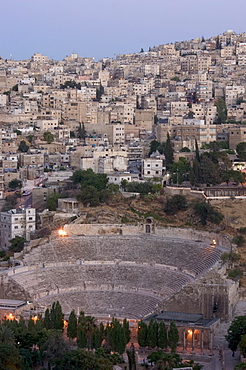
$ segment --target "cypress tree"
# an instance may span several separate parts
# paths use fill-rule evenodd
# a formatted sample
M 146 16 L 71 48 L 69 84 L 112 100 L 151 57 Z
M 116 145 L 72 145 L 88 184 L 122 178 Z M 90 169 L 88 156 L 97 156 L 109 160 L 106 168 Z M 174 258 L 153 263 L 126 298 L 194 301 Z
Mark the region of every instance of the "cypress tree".
M 100 333 L 102 340 L 105 338 L 105 331 L 103 323 L 101 322 L 99 326 Z
M 201 166 L 199 161 L 195 158 L 193 162 L 193 166 L 192 168 L 194 179 L 194 183 L 195 185 L 200 184 L 202 180 L 201 175 Z
M 158 336 L 158 347 L 160 347 L 162 349 L 166 349 L 167 347 L 167 332 L 165 324 L 162 320 L 159 325 Z
M 168 336 L 168 343 L 172 353 L 176 352 L 177 347 L 179 339 L 179 333 L 176 325 L 173 320 L 172 322 L 171 320 Z
M 138 344 L 142 347 L 146 347 L 148 344 L 147 340 L 148 332 L 148 327 L 146 323 L 141 320 L 138 324 Z
M 101 333 L 99 329 L 97 328 L 96 327 L 92 334 L 92 347 L 93 349 L 97 349 L 101 347 L 102 339 Z
M 67 335 L 68 337 L 73 339 L 77 337 L 77 318 L 74 310 L 72 310 L 69 316 L 69 318 L 67 330 Z
M 86 348 L 87 344 L 87 339 L 85 329 L 84 329 L 82 324 L 80 323 L 79 322 L 77 329 L 77 344 L 79 348 Z
M 124 353 L 125 349 L 126 343 L 125 331 L 122 324 L 117 319 L 113 318 L 111 323 L 107 328 L 107 339 L 108 337 L 110 347 L 112 351 L 117 352 L 121 354 Z
M 51 329 L 51 325 L 50 312 L 48 308 L 47 308 L 45 312 L 44 321 L 44 326 L 47 330 Z
M 136 364 L 135 349 L 133 344 L 132 344 L 129 350 L 126 351 L 128 358 L 129 370 L 136 370 Z
M 149 323 L 148 330 L 147 340 L 148 338 L 148 347 L 149 345 L 152 349 L 153 348 L 157 347 L 158 341 L 158 324 L 152 317 Z
M 195 138 L 195 157 L 198 162 L 200 162 L 200 155 L 197 141 Z
M 164 151 L 165 158 L 166 160 L 166 165 L 168 169 L 169 165 L 173 163 L 174 159 L 174 152 L 171 141 L 169 133 L 167 133 L 167 139 Z
M 130 340 L 130 335 L 131 333 L 129 327 L 129 323 L 126 319 L 126 317 L 123 321 L 123 327 L 125 335 L 126 345 Z
M 64 317 L 60 303 L 57 301 L 52 304 L 52 309 L 51 307 L 50 313 L 51 329 L 62 330 L 64 325 L 63 320 Z

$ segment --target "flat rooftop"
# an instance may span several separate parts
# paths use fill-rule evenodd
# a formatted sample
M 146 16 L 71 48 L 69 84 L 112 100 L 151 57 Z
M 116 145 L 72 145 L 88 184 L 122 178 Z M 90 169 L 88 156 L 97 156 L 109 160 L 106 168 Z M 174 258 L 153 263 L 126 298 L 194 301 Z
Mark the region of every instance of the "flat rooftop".
M 24 305 L 26 305 L 26 301 L 18 300 L 2 299 L 0 299 L 0 309 L 16 309 Z

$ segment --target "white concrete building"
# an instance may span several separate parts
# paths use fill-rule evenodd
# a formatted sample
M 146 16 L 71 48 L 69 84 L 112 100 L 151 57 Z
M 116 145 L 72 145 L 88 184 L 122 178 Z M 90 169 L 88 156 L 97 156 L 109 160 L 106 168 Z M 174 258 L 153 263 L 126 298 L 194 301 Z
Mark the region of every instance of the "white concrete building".
M 23 208 L 19 209 L 12 209 L 6 212 L 0 212 L 0 228 L 1 236 L 0 234 L 1 247 L 4 248 L 8 247 L 10 245 L 9 241 L 17 236 L 20 236 L 24 238 L 29 241 L 31 233 L 35 232 L 36 226 L 36 213 L 35 208 Z
M 163 159 L 153 158 L 145 158 L 143 161 L 143 169 L 142 174 L 143 172 L 143 177 L 147 178 L 162 177 L 165 169 Z

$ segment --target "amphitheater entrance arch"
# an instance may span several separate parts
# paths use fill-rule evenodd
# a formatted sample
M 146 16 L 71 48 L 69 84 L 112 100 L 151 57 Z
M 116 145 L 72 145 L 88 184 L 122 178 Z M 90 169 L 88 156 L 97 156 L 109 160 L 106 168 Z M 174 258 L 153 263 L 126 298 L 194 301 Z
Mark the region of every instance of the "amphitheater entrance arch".
M 145 232 L 149 234 L 151 230 L 150 224 L 146 224 L 145 227 Z
M 148 217 L 147 219 L 146 217 L 145 229 L 145 233 L 150 234 L 151 232 L 154 233 L 154 221 L 152 217 Z

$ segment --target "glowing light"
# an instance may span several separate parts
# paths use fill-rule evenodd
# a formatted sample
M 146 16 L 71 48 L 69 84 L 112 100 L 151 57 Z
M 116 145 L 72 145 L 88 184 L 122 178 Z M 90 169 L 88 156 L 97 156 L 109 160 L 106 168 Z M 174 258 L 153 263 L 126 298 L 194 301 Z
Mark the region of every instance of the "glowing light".
M 211 247 L 216 247 L 216 243 L 217 244 L 215 239 L 213 239 L 211 245 Z
M 60 237 L 64 237 L 67 236 L 67 232 L 65 230 L 61 229 L 58 230 L 58 234 Z
M 38 316 L 34 316 L 33 318 L 32 316 L 32 320 L 36 323 L 38 319 Z
M 8 314 L 6 318 L 8 319 L 6 320 L 15 320 L 15 316 L 11 313 L 9 314 Z
M 192 330 L 188 330 L 188 334 L 192 335 L 193 331 L 192 333 Z

